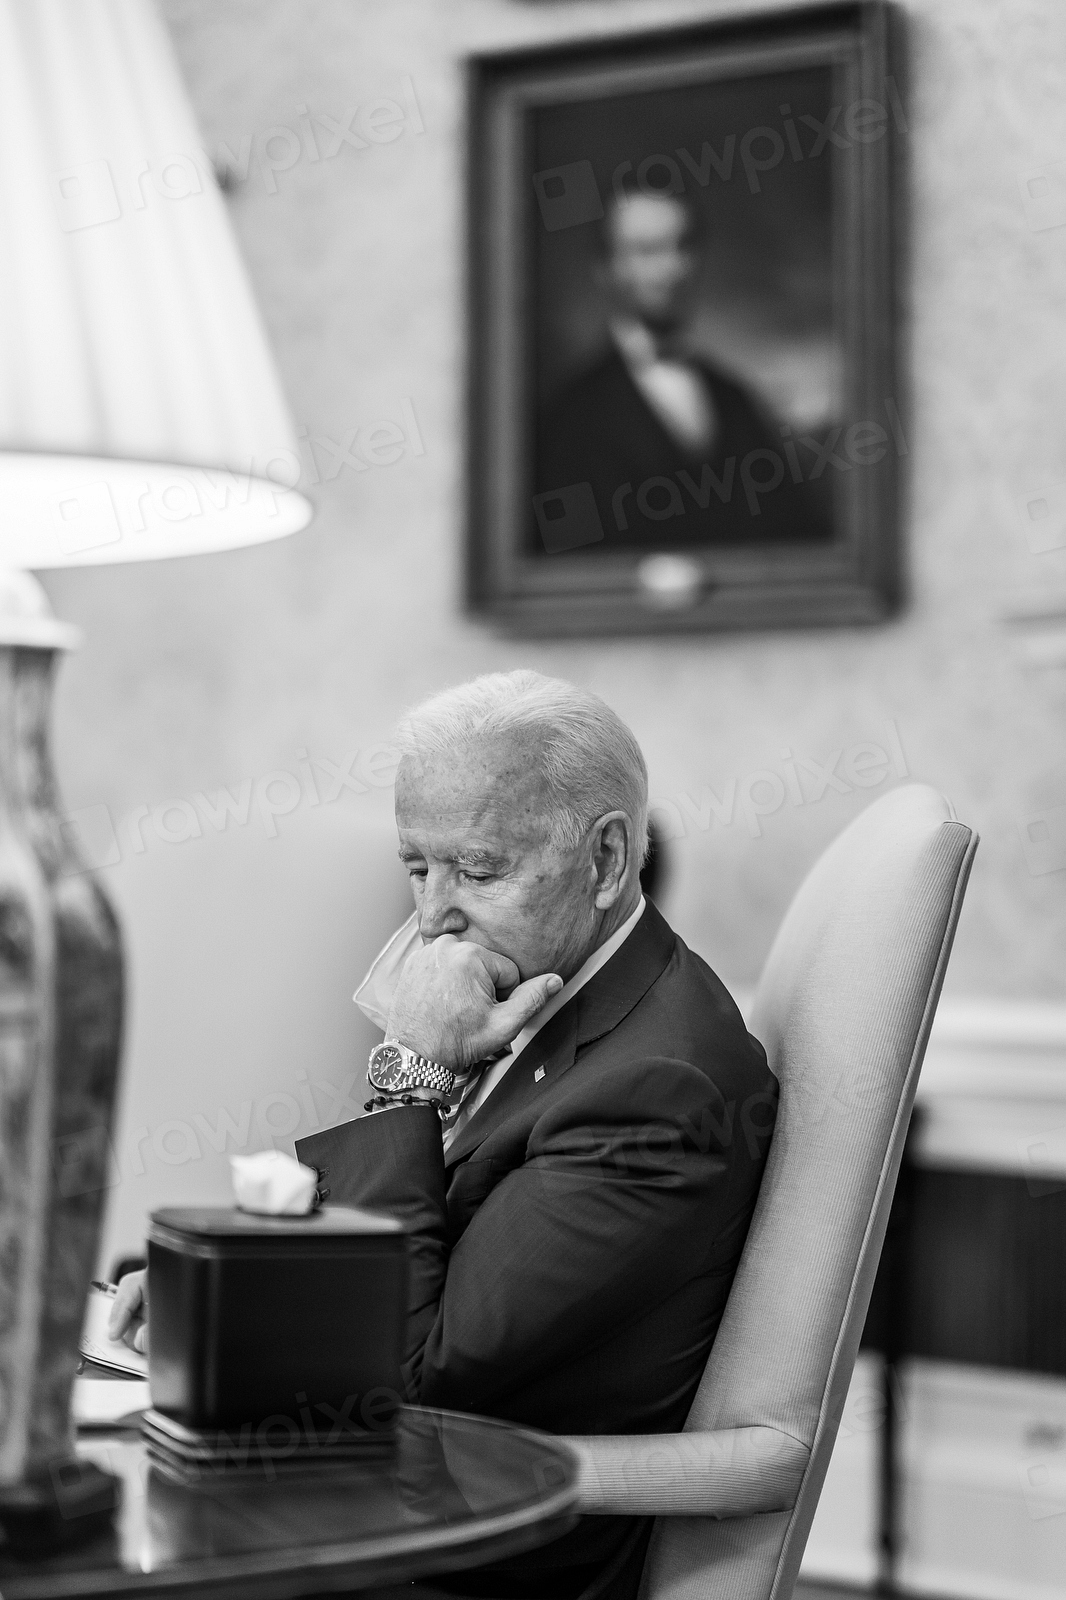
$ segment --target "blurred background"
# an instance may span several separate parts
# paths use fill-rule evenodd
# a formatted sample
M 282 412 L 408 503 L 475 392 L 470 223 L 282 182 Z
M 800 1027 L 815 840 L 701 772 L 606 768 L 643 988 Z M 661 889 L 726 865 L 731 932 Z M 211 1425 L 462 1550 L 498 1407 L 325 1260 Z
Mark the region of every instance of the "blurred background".
M 366 964 L 409 907 L 391 830 L 392 726 L 401 709 L 433 689 L 483 671 L 529 665 L 602 693 L 634 729 L 648 758 L 664 865 L 656 897 L 674 926 L 744 999 L 797 883 L 828 842 L 863 806 L 908 776 L 937 784 L 983 836 L 925 1074 L 892 1299 L 882 1285 L 806 1564 L 812 1581 L 872 1582 L 885 1509 L 879 1478 L 886 1390 L 879 1351 L 891 1347 L 904 1473 L 897 1490 L 898 1581 L 917 1592 L 996 1597 L 1066 1595 L 1066 442 L 1066 13 L 1056 0 L 908 0 L 905 108 L 910 243 L 901 271 L 902 361 L 910 389 L 905 520 L 908 601 L 897 620 L 873 629 L 530 643 L 500 638 L 462 614 L 464 396 L 464 54 L 727 13 L 715 3 L 527 3 L 492 0 L 165 0 L 161 4 L 300 430 L 304 487 L 318 507 L 310 529 L 278 544 L 195 560 L 58 572 L 44 579 L 57 615 L 84 628 L 86 646 L 60 673 L 54 741 L 69 821 L 124 920 L 131 998 L 101 1268 L 141 1248 L 147 1211 L 160 1204 L 227 1199 L 229 1153 L 267 1147 L 355 1114 L 371 1035 L 349 998 Z M 387 123 L 372 113 L 382 99 L 401 108 Z

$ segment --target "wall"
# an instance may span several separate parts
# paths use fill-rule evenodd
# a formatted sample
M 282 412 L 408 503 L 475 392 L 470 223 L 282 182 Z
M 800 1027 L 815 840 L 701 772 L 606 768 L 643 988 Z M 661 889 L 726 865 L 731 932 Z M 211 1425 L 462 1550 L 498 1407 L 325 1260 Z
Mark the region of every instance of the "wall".
M 1060 634 L 1004 622 L 1012 609 L 1066 607 L 1066 541 L 1053 491 L 1050 521 L 1026 525 L 1026 502 L 1066 474 L 1061 418 L 1066 410 L 1066 197 L 1058 156 L 1066 131 L 1066 13 L 1056 0 L 925 0 L 910 7 L 913 62 L 908 102 L 912 245 L 905 281 L 905 358 L 911 381 L 908 536 L 912 599 L 899 621 L 874 630 L 534 645 L 499 638 L 460 615 L 463 330 L 462 54 L 473 48 L 631 27 L 726 10 L 711 3 L 518 4 L 495 0 L 165 0 L 164 8 L 210 151 L 251 141 L 248 174 L 234 186 L 230 207 L 299 424 L 336 444 L 384 416 L 400 420 L 409 441 L 401 460 L 361 471 L 348 462 L 319 485 L 313 528 L 283 545 L 202 560 L 49 576 L 56 611 L 86 628 L 86 649 L 63 669 L 55 737 L 67 801 L 103 832 L 104 875 L 124 913 L 132 958 L 133 1003 L 109 1248 L 135 1242 L 145 1205 L 225 1191 L 223 1154 L 163 1126 L 204 1116 L 217 1133 L 217 1107 L 305 1091 L 316 1075 L 337 1085 L 365 1044 L 347 996 L 361 962 L 401 907 L 403 882 L 390 857 L 387 776 L 366 757 L 412 698 L 483 669 L 528 664 L 575 679 L 608 696 L 643 741 L 657 796 L 678 806 L 666 908 L 683 934 L 733 983 L 750 984 L 795 885 L 831 835 L 901 772 L 939 784 L 984 837 L 948 983 L 953 993 L 1066 998 L 1066 769 L 1062 745 L 1066 684 Z M 861 740 L 894 748 L 894 768 L 881 788 L 826 794 L 749 824 L 740 805 L 728 826 L 713 822 L 702 793 L 783 765 L 783 751 L 821 761 Z M 253 799 L 247 825 L 170 844 L 143 813 L 134 846 L 129 812 L 263 778 L 276 769 L 301 775 L 305 799 L 273 824 Z M 301 115 L 336 118 L 380 95 L 409 107 L 400 138 L 269 173 L 260 154 L 272 126 L 301 130 Z M 299 764 L 320 757 L 342 767 L 353 750 L 362 785 L 324 803 L 334 779 Z M 159 825 L 182 831 L 174 810 Z

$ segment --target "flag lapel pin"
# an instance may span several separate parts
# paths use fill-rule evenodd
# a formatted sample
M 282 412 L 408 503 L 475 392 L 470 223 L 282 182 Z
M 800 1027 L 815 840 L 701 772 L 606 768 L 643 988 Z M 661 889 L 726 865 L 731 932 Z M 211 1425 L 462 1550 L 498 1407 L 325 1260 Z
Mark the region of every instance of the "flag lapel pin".
M 545 1069 L 543 1065 L 534 1072 L 534 1082 L 540 1082 L 545 1076 Z

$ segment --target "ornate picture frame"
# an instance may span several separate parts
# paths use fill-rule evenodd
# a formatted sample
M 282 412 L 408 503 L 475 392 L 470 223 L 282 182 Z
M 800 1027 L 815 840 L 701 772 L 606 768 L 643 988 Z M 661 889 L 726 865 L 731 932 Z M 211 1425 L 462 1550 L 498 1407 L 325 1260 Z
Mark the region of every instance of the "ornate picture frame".
M 907 127 L 892 7 L 867 0 L 475 57 L 469 63 L 469 394 L 467 596 L 470 611 L 512 634 L 555 636 L 878 623 L 901 602 L 899 483 L 908 448 L 896 363 L 895 281 L 900 149 Z

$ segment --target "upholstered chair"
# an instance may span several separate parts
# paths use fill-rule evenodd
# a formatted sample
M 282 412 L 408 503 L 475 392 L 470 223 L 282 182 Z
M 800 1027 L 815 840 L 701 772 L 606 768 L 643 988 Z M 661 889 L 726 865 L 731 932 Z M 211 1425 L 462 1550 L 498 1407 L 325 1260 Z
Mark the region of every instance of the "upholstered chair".
M 757 1207 L 724 1317 L 683 1433 L 668 1435 L 571 1439 L 581 1458 L 582 1510 L 655 1516 L 640 1600 L 789 1600 L 836 1437 L 880 1255 L 917 1082 L 978 838 L 934 789 L 916 784 L 899 788 L 870 806 L 828 848 L 800 887 L 773 944 L 755 998 L 749 1027 L 763 1043 L 781 1086 L 780 1110 Z

